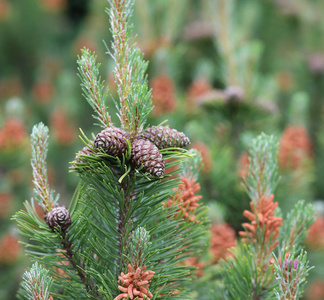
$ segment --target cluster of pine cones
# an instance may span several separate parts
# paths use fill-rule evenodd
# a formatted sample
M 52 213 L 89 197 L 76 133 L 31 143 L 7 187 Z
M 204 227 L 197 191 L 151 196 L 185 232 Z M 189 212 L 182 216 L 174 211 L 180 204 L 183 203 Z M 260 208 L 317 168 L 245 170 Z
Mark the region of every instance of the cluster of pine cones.
M 101 131 L 96 137 L 93 144 L 94 148 L 99 151 L 103 151 L 107 154 L 114 157 L 120 157 L 128 151 L 128 145 L 127 140 L 131 141 L 131 163 L 136 169 L 140 169 L 144 173 L 148 173 L 156 177 L 160 177 L 164 174 L 165 168 L 165 164 L 160 149 L 177 147 L 178 148 L 182 148 L 186 146 L 190 143 L 189 138 L 185 136 L 185 134 L 176 130 L 161 126 L 153 126 L 140 133 L 132 142 L 129 135 L 125 130 L 115 127 L 107 128 Z M 84 147 L 77 155 L 76 162 L 80 162 L 80 155 L 93 155 L 93 151 L 88 147 Z

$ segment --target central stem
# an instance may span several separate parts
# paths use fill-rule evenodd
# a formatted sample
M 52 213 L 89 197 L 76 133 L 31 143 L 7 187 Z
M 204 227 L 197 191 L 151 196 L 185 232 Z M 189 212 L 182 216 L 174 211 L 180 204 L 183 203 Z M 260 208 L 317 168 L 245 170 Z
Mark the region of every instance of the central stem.
M 85 286 L 87 292 L 93 294 L 91 295 L 97 299 L 99 299 L 99 294 L 96 288 L 95 287 L 93 280 L 87 276 L 86 272 L 84 271 L 85 267 L 83 262 L 78 259 L 72 249 L 72 243 L 69 238 L 68 234 L 64 231 L 61 236 L 61 241 L 63 248 L 66 252 L 67 258 L 68 256 L 69 261 L 79 277 Z
M 129 227 L 131 224 L 131 217 L 126 221 L 126 217 L 131 206 L 131 201 L 134 195 L 134 190 L 130 191 L 133 185 L 134 179 L 134 174 L 130 172 L 130 175 L 125 178 L 120 185 L 121 190 L 123 190 L 125 196 L 124 200 L 124 204 L 118 213 L 118 218 L 117 229 L 119 236 L 117 242 L 118 249 L 117 268 L 117 276 L 119 276 L 121 270 L 124 266 L 123 257 L 124 252 L 127 248 L 128 238 L 124 239 L 125 235 L 129 232 Z

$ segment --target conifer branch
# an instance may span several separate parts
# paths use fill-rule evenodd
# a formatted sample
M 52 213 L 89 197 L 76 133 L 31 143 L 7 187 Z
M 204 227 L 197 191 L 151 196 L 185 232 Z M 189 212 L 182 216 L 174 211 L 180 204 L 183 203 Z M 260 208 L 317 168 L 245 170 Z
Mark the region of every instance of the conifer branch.
M 68 259 L 76 273 L 81 280 L 85 287 L 87 292 L 91 294 L 96 298 L 94 299 L 99 299 L 99 294 L 92 279 L 86 273 L 84 264 L 75 254 L 72 248 L 72 243 L 69 238 L 69 235 L 65 232 L 61 232 L 61 236 L 60 237 L 62 246 Z
M 197 181 L 201 171 L 204 166 L 203 165 L 203 161 L 201 153 L 197 150 L 195 149 L 191 149 L 186 153 L 192 157 L 188 162 L 184 163 L 181 164 L 181 171 L 179 175 L 180 178 L 184 177 L 191 181 L 192 180 Z
M 145 260 L 147 256 L 149 248 L 151 244 L 149 241 L 150 237 L 149 233 L 142 227 L 138 227 L 132 232 L 129 243 L 127 246 L 127 254 L 131 262 L 128 265 L 128 271 L 127 275 L 122 272 L 119 278 L 119 283 L 118 288 L 121 293 L 114 300 L 133 298 L 137 296 L 141 298 L 149 300 L 153 296 L 149 289 L 150 280 L 156 272 L 150 270 L 146 270 Z
M 246 230 L 238 233 L 245 238 L 243 240 L 251 243 L 255 254 L 255 257 L 258 268 L 263 272 L 269 267 L 272 252 L 278 244 L 279 229 L 282 224 L 282 218 L 275 216 L 275 210 L 278 206 L 278 202 L 273 202 L 274 197 L 273 195 L 268 198 L 262 197 L 258 206 L 254 206 L 252 201 L 250 204 L 252 212 L 245 210 L 243 215 L 249 219 L 252 223 L 242 223 Z
M 309 272 L 309 271 L 314 268 L 309 266 L 309 262 L 307 260 L 307 253 L 303 251 L 297 256 L 295 254 L 294 250 L 292 254 L 288 255 L 288 257 L 284 259 L 278 259 L 274 254 L 274 263 L 273 261 L 274 270 L 278 284 L 278 288 L 275 289 L 275 293 L 277 300 L 295 300 L 300 299 L 303 293 L 306 282 L 307 284 L 306 278 Z M 285 251 L 283 257 L 286 257 L 287 252 Z
M 273 290 L 265 289 L 261 281 L 260 272 L 256 263 L 255 262 L 254 252 L 249 244 L 244 243 L 240 243 L 237 247 L 232 250 L 233 256 L 221 261 L 221 264 L 224 268 L 224 283 L 226 287 L 225 296 L 219 299 L 248 299 L 253 300 L 270 299 L 273 294 Z M 267 277 L 272 276 L 272 271 L 269 267 L 262 276 Z
M 314 208 L 311 204 L 307 204 L 302 200 L 297 202 L 294 208 L 290 211 L 285 219 L 285 221 L 280 229 L 279 242 L 280 249 L 289 253 L 295 248 L 294 252 L 298 254 L 307 235 L 308 228 L 312 225 L 315 220 Z M 284 257 L 281 253 L 279 257 Z
M 113 53 L 109 52 L 116 64 L 114 72 L 118 95 L 120 100 L 119 111 L 119 118 L 121 123 L 121 127 L 128 131 L 132 139 L 138 135 L 142 131 L 148 115 L 152 109 L 151 92 L 149 91 L 145 73 L 148 65 L 143 59 L 143 55 L 130 37 L 132 27 L 129 21 L 133 8 L 134 0 L 109 0 L 111 7 L 108 12 L 110 16 L 111 24 L 111 30 L 113 37 L 112 47 Z
M 109 11 L 113 36 L 112 55 L 116 63 L 115 74 L 119 98 L 116 103 L 122 128 L 114 127 L 106 128 L 112 124 L 104 103 L 107 93 L 99 77 L 95 58 L 88 50 L 84 50 L 78 63 L 83 90 L 87 100 L 97 114 L 96 118 L 105 129 L 98 134 L 93 142 L 85 138 L 87 146 L 78 154 L 74 167 L 81 179 L 81 183 L 75 193 L 69 211 L 65 208 L 56 207 L 48 211 L 46 222 L 37 217 L 33 204 L 26 203 L 27 211 L 20 211 L 15 217 L 19 224 L 20 231 L 34 243 L 26 242 L 31 257 L 35 260 L 44 262 L 55 277 L 55 287 L 58 297 L 62 299 L 76 298 L 81 299 L 153 299 L 171 299 L 175 288 L 186 298 L 186 289 L 191 280 L 190 273 L 191 267 L 179 265 L 181 261 L 201 251 L 206 245 L 206 217 L 207 209 L 197 204 L 200 196 L 189 197 L 186 207 L 190 201 L 195 222 L 176 216 L 176 208 L 167 208 L 163 206 L 179 184 L 179 180 L 170 178 L 161 178 L 166 167 L 178 164 L 190 157 L 179 149 L 188 145 L 189 139 L 182 133 L 162 127 L 151 129 L 148 133 L 154 141 L 141 137 L 148 115 L 152 108 L 151 95 L 145 73 L 148 64 L 143 61 L 143 56 L 130 38 L 131 28 L 129 21 L 134 0 L 110 0 L 111 7 Z M 33 168 L 36 174 L 41 173 L 46 194 L 41 196 L 46 199 L 53 194 L 48 185 L 44 164 L 45 157 L 37 164 L 36 154 Z M 35 139 L 34 144 L 47 147 L 48 129 L 41 142 Z M 188 195 L 199 190 L 199 185 L 192 183 Z M 58 256 L 58 248 L 62 250 L 64 258 Z M 158 131 L 164 134 L 154 136 Z M 147 148 L 138 141 L 144 141 Z M 50 204 L 54 205 L 57 200 L 53 200 Z
M 33 171 L 33 176 L 34 190 L 38 197 L 38 200 L 45 210 L 46 213 L 52 209 L 57 201 L 58 200 L 58 196 L 54 200 L 54 191 L 50 189 L 48 181 L 46 159 L 48 148 L 49 129 L 42 123 L 38 123 L 40 124 L 34 126 L 31 136 L 32 155 L 31 164 Z
M 150 235 L 144 227 L 137 227 L 132 233 L 131 235 L 129 244 L 127 245 L 128 249 L 127 250 L 127 255 L 130 259 L 130 261 L 134 267 L 136 270 L 137 268 L 138 267 L 142 267 L 141 268 L 145 266 L 146 260 L 148 253 L 149 246 L 151 245 L 150 239 Z
M 101 65 L 96 63 L 96 56 L 87 49 L 81 50 L 82 54 L 79 58 L 77 62 L 78 64 L 79 76 L 82 82 L 81 85 L 84 95 L 87 101 L 97 114 L 98 115 L 93 117 L 98 120 L 99 120 L 101 127 L 105 128 L 114 126 L 111 119 L 106 107 L 105 103 L 107 99 L 108 89 L 104 85 L 104 81 L 102 81 L 99 75 L 99 66 Z
M 36 262 L 32 267 L 30 271 L 24 273 L 23 279 L 24 281 L 22 286 L 24 290 L 24 292 L 28 298 L 28 300 L 54 300 L 50 295 L 50 290 L 53 280 L 51 276 L 48 275 L 49 271 L 45 269 L 40 265 Z
M 279 229 L 282 224 L 282 219 L 276 215 L 277 202 L 273 202 L 274 198 L 273 192 L 278 182 L 277 165 L 277 159 L 278 143 L 273 136 L 269 136 L 262 134 L 252 141 L 249 151 L 249 159 L 248 176 L 244 178 L 244 185 L 251 199 L 250 205 L 253 213 L 245 210 L 243 214 L 251 221 L 251 224 L 247 223 L 243 224 L 247 232 L 240 232 L 240 235 L 248 237 L 244 240 L 250 243 L 254 252 L 260 283 L 263 288 L 267 288 L 273 279 L 272 274 L 266 276 L 266 270 L 269 268 L 272 252 L 278 244 Z
M 274 136 L 268 136 L 263 133 L 257 137 L 258 138 L 253 139 L 249 151 L 249 157 L 248 174 L 243 180 L 243 184 L 248 194 L 254 205 L 258 205 L 260 200 L 264 195 L 267 199 L 271 196 L 279 181 L 277 169 L 277 159 L 278 143 Z
M 128 216 L 131 205 L 132 198 L 135 198 L 134 190 L 132 190 L 134 182 L 134 174 L 132 173 L 124 179 L 120 185 L 121 190 L 123 191 L 123 195 L 125 195 L 124 202 L 120 207 L 118 212 L 118 216 L 117 231 L 119 235 L 117 244 L 118 248 L 118 256 L 116 266 L 117 264 L 117 274 L 120 274 L 119 268 L 124 268 L 125 263 L 123 263 L 125 251 L 128 246 L 128 235 L 130 234 L 131 226 L 131 220 L 132 216 L 126 220 L 127 215 Z
M 127 98 L 130 91 L 131 85 L 131 81 L 129 65 L 130 45 L 129 28 L 128 19 L 130 15 L 130 7 L 132 3 L 126 0 L 111 0 L 109 2 L 111 6 L 110 12 L 111 22 L 111 31 L 113 35 L 114 40 L 112 44 L 114 52 L 112 57 L 115 59 L 116 67 L 114 72 L 120 101 L 120 119 L 122 127 L 128 129 L 129 123 L 128 115 L 126 111 L 127 109 Z
M 243 223 L 244 231 L 238 232 L 244 237 L 243 241 L 247 243 L 252 252 L 250 257 L 253 261 L 253 266 L 251 265 L 249 270 L 243 271 L 254 272 L 253 276 L 247 276 L 248 280 L 244 282 L 245 288 L 248 288 L 249 298 L 254 300 L 261 299 L 265 293 L 269 290 L 274 278 L 273 274 L 269 268 L 273 251 L 278 244 L 279 229 L 282 224 L 282 218 L 276 215 L 277 202 L 273 202 L 274 198 L 273 191 L 278 182 L 277 167 L 277 152 L 278 144 L 274 137 L 261 134 L 252 141 L 249 151 L 250 155 L 249 158 L 248 175 L 244 179 L 244 186 L 251 199 L 250 205 L 251 211 L 245 210 L 243 215 L 251 221 L 251 223 Z M 244 275 L 237 264 L 232 264 L 234 271 L 225 271 L 235 276 L 235 281 L 241 280 Z M 248 249 L 243 246 L 238 248 L 238 250 L 235 254 L 235 259 L 239 259 L 243 253 Z M 241 292 L 235 287 L 240 295 L 239 299 L 246 299 L 242 296 L 245 292 Z M 225 277 L 227 282 L 230 277 Z M 228 263 L 226 267 L 231 267 Z

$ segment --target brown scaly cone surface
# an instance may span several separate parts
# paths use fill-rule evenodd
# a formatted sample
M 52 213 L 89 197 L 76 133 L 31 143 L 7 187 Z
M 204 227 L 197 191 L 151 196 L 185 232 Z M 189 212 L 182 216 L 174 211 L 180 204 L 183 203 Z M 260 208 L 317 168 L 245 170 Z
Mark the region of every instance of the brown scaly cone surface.
M 190 144 L 190 140 L 189 139 L 183 132 L 179 132 L 175 129 L 172 129 L 168 127 L 160 126 L 153 126 L 148 128 L 141 134 L 140 134 L 139 138 L 148 140 L 158 147 L 158 149 L 163 149 L 171 147 L 175 147 L 182 148 Z
M 165 205 L 167 207 L 171 207 L 175 205 L 179 207 L 175 216 L 176 218 L 180 213 L 184 219 L 189 219 L 192 223 L 196 217 L 194 214 L 194 212 L 199 205 L 197 202 L 203 197 L 199 195 L 195 195 L 200 189 L 200 184 L 195 182 L 193 178 L 190 182 L 187 178 L 183 177 L 181 179 L 183 185 L 173 189 L 173 190 L 178 192 L 167 201 Z M 196 224 L 200 221 L 196 220 Z
M 138 169 L 142 167 L 142 171 L 147 172 L 156 177 L 160 177 L 164 174 L 165 168 L 165 164 L 162 155 L 157 147 L 153 143 L 148 140 L 139 139 L 132 142 L 131 156 L 132 164 Z
M 221 259 L 225 259 L 228 257 L 233 256 L 233 255 L 229 249 L 233 247 L 235 247 L 236 238 L 235 231 L 229 224 L 223 223 L 225 224 L 216 224 L 212 225 L 211 230 L 211 235 L 210 250 L 213 256 L 213 262 L 216 263 Z
M 69 212 L 65 207 L 66 206 L 61 205 L 61 206 L 56 207 L 49 211 L 46 217 L 46 221 L 48 225 L 52 230 L 53 231 L 58 230 L 55 228 L 59 227 L 62 231 L 66 231 L 71 224 L 71 216 Z
M 135 168 L 148 173 L 155 177 L 159 177 L 163 176 L 165 169 L 165 163 L 162 155 L 159 149 L 172 148 L 182 148 L 190 144 L 189 138 L 182 132 L 178 132 L 177 130 L 162 126 L 152 126 L 132 139 L 126 131 L 117 127 L 110 127 L 105 129 L 98 133 L 93 143 L 94 151 L 86 146 L 76 154 L 76 158 L 73 162 L 72 166 L 75 168 L 77 163 L 86 163 L 87 159 L 81 155 L 95 155 L 95 152 L 103 151 L 109 155 L 116 157 L 120 157 L 127 152 L 128 148 L 127 140 L 132 141 L 131 150 L 131 163 Z
M 153 294 L 149 290 L 149 286 L 151 279 L 155 273 L 154 271 L 146 270 L 146 265 L 142 268 L 138 267 L 135 271 L 131 264 L 128 264 L 128 273 L 124 275 L 123 271 L 119 277 L 119 284 L 118 288 L 122 293 L 113 299 L 115 300 L 126 300 L 128 299 L 145 300 L 143 299 L 150 300 L 153 298 Z
M 89 162 L 86 157 L 82 157 L 82 155 L 87 155 L 89 156 L 94 155 L 94 151 L 90 148 L 87 146 L 85 146 L 77 153 L 74 161 L 73 162 L 72 166 L 76 167 L 75 166 L 75 164 L 80 163 L 89 163 Z
M 101 149 L 106 153 L 109 155 L 114 156 L 120 156 L 127 151 L 128 147 L 127 141 L 125 140 L 130 140 L 130 137 L 128 133 L 124 130 L 120 128 L 114 127 L 110 127 L 112 128 L 107 128 L 98 133 L 95 139 L 94 144 L 95 148 L 99 150 Z

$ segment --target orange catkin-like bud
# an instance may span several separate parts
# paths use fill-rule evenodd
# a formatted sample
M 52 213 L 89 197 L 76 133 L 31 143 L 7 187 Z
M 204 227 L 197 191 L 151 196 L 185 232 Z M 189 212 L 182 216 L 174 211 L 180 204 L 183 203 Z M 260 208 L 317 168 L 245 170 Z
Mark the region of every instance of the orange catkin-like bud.
M 189 219 L 192 223 L 196 217 L 194 214 L 194 212 L 199 205 L 197 202 L 203 197 L 199 195 L 195 195 L 200 189 L 200 183 L 195 183 L 195 179 L 189 180 L 183 176 L 181 179 L 183 185 L 174 189 L 174 190 L 178 192 L 166 202 L 166 207 L 170 207 L 174 205 L 178 205 L 179 209 L 176 211 L 180 212 L 176 214 L 175 217 L 180 213 L 184 219 Z M 196 220 L 197 224 L 200 221 Z
M 132 299 L 142 300 L 147 299 L 145 300 L 150 300 L 153 298 L 153 294 L 149 290 L 149 285 L 151 280 L 155 273 L 154 271 L 146 270 L 146 266 L 142 267 L 144 268 L 138 267 L 135 271 L 131 264 L 128 264 L 128 273 L 124 274 L 122 271 L 119 277 L 119 284 L 118 289 L 122 292 L 118 296 L 113 299 L 116 300 L 124 300 L 129 299 L 134 300 Z
M 276 240 L 279 234 L 279 228 L 282 224 L 282 217 L 275 217 L 275 210 L 278 205 L 278 202 L 273 202 L 274 198 L 274 195 L 271 195 L 268 199 L 264 196 L 262 196 L 258 204 L 255 205 L 251 200 L 250 205 L 252 211 L 245 210 L 243 213 L 244 216 L 251 221 L 251 224 L 247 223 L 242 224 L 247 231 L 240 231 L 239 233 L 244 239 L 242 240 L 247 241 L 249 237 L 253 242 L 264 245 L 270 243 L 269 249 L 265 250 L 269 254 L 277 245 L 278 241 Z M 261 228 L 263 232 L 262 240 L 257 240 L 261 238 L 257 233 L 257 228 Z

